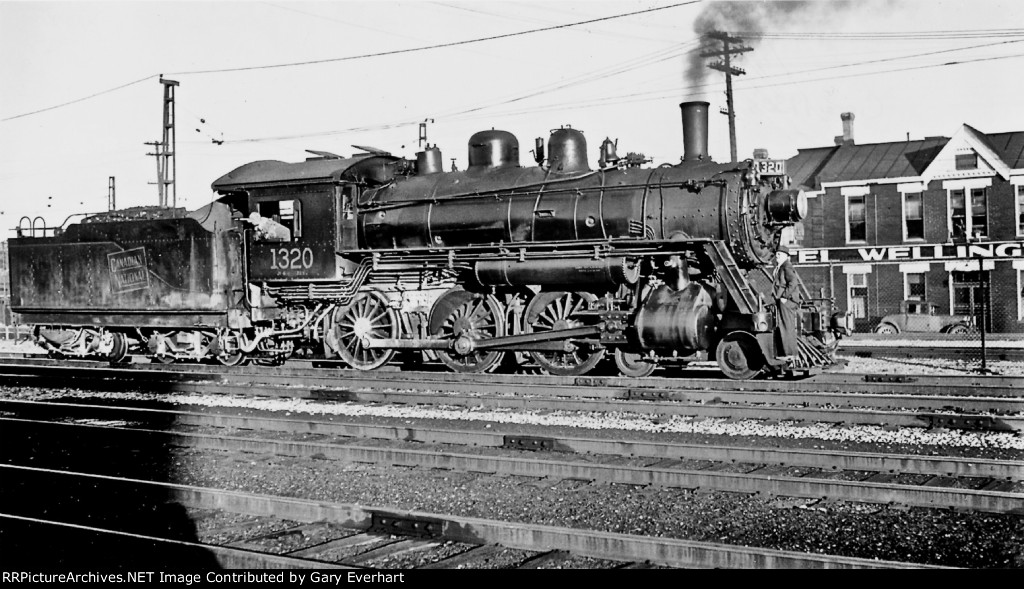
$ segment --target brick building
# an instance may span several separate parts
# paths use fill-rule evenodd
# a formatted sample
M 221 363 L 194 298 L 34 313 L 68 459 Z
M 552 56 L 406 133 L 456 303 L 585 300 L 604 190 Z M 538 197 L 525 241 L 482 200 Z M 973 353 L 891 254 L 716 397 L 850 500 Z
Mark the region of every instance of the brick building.
M 1024 333 L 1024 131 L 986 134 L 964 124 L 950 137 L 929 137 L 922 140 L 856 145 L 853 135 L 853 114 L 843 113 L 844 132 L 832 146 L 800 150 L 787 164 L 794 185 L 802 187 L 810 198 L 808 216 L 801 231 L 793 236 L 794 262 L 808 287 L 834 293 L 839 307 L 854 314 L 858 331 L 872 330 L 884 315 L 900 312 L 905 300 L 934 306 L 936 314 L 981 317 L 983 309 L 989 331 Z M 982 279 L 988 280 L 988 297 L 983 301 Z

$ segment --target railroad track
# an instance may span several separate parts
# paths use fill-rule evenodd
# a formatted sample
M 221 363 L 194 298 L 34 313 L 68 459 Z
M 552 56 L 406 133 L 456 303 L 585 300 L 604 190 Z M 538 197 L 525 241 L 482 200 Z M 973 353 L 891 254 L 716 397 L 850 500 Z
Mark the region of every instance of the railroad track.
M 340 420 L 335 417 L 283 418 L 254 411 L 247 415 L 210 408 L 200 411 L 130 406 L 95 405 L 80 403 L 0 400 L 0 420 L 30 420 L 41 423 L 68 422 L 87 425 L 102 423 L 127 428 L 152 427 L 156 424 L 173 424 L 174 428 L 190 427 L 277 432 L 298 436 L 309 434 L 361 439 L 401 441 L 419 444 L 448 444 L 472 447 L 498 448 L 567 454 L 593 454 L 673 460 L 686 460 L 775 465 L 837 471 L 853 470 L 954 477 L 985 477 L 996 480 L 1017 481 L 1024 479 L 1024 461 L 996 460 L 923 455 L 847 452 L 836 450 L 789 449 L 710 444 L 688 444 L 636 438 L 572 436 L 543 429 L 507 426 L 494 428 L 442 428 L 406 419 L 401 425 L 386 425 Z
M 289 456 L 306 464 L 323 464 L 322 460 L 357 465 L 376 465 L 377 470 L 412 468 L 419 472 L 461 472 L 463 477 L 502 477 L 540 479 L 549 487 L 557 481 L 586 480 L 589 484 L 684 489 L 683 493 L 724 491 L 774 496 L 812 506 L 822 501 L 875 501 L 878 510 L 913 506 L 942 507 L 999 514 L 1021 513 L 1020 462 L 954 458 L 677 444 L 639 439 L 591 438 L 554 433 L 547 435 L 524 434 L 516 427 L 480 430 L 431 427 L 402 418 L 392 425 L 339 421 L 337 417 L 283 419 L 277 416 L 175 410 L 7 400 L 0 405 L 0 427 L 6 448 L 30 446 L 34 440 L 60 440 L 55 457 L 36 456 L 27 465 L 56 468 L 72 448 L 96 458 L 99 476 L 116 477 L 117 471 L 105 471 L 104 449 L 156 448 L 156 456 L 198 453 L 194 459 L 206 464 L 207 456 Z M 877 561 L 818 556 L 781 551 L 750 550 L 719 543 L 670 542 L 667 548 L 648 535 L 636 537 L 656 553 L 673 555 L 669 561 L 630 556 L 644 552 L 581 552 L 572 546 L 604 542 L 602 533 L 583 531 L 583 536 L 563 537 L 563 543 L 532 546 L 488 541 L 441 566 L 482 566 L 479 558 L 503 558 L 513 553 L 509 565 L 526 567 L 591 559 L 609 561 L 595 566 L 636 566 L 643 560 L 663 566 L 880 566 Z M 432 544 L 456 542 L 452 537 L 383 539 L 369 527 L 356 527 L 323 542 L 379 548 L 427 555 Z M 218 556 L 219 562 L 247 562 L 243 566 L 292 566 L 287 564 L 257 565 L 249 551 L 288 532 L 303 535 L 309 526 L 324 526 L 336 520 L 309 516 L 286 528 L 228 547 L 243 552 Z M 524 530 L 520 522 L 497 522 L 512 536 L 549 537 L 543 530 Z M 461 530 L 468 524 L 462 516 L 430 514 Z M 14 525 L 53 527 L 60 524 L 33 521 Z M 42 520 L 39 513 L 19 513 L 18 517 Z M 69 485 L 57 482 L 44 485 L 64 491 Z M 344 566 L 367 566 L 365 561 L 344 561 Z M 270 512 L 290 521 L 294 519 L 273 507 Z M 203 509 L 202 505 L 173 501 L 190 509 Z M 405 512 L 401 508 L 384 509 L 393 515 Z M 70 524 L 96 528 L 90 521 Z M 613 535 L 616 547 L 627 540 Z M 290 555 L 307 561 L 307 553 Z M 83 484 L 95 489 L 95 479 Z M 135 537 L 137 543 L 153 542 Z M 88 530 L 73 533 L 99 534 Z M 18 477 L 4 475 L 7 482 Z
M 7 481 L 16 481 L 19 486 L 89 487 L 94 494 L 153 496 L 187 509 L 242 514 L 249 517 L 269 517 L 299 524 L 226 546 L 156 536 L 109 528 L 8 513 L 0 514 L 5 534 L 22 534 L 35 525 L 56 536 L 71 533 L 72 546 L 80 546 L 81 535 L 102 538 L 104 551 L 112 539 L 133 544 L 132 552 L 147 550 L 174 558 L 200 555 L 204 558 L 179 562 L 206 562 L 234 568 L 358 568 L 382 566 L 381 559 L 414 551 L 436 550 L 441 544 L 460 543 L 467 547 L 450 556 L 428 561 L 424 568 L 477 567 L 501 556 L 515 567 L 531 568 L 576 558 L 598 559 L 619 567 L 657 565 L 670 567 L 791 568 L 931 568 L 903 563 L 772 550 L 501 521 L 315 501 L 60 470 L 4 465 L 0 469 Z M 302 546 L 283 555 L 260 552 L 261 541 L 323 525 L 342 527 L 332 535 L 320 536 L 316 545 Z M 361 545 L 371 545 L 370 551 L 333 563 L 329 557 Z M 510 550 L 521 554 L 500 555 Z
M 449 374 L 400 372 L 369 375 L 349 372 L 325 375 L 322 370 L 268 369 L 225 370 L 212 367 L 150 367 L 141 365 L 112 368 L 80 363 L 53 365 L 33 361 L 0 365 L 0 371 L 9 385 L 65 387 L 69 385 L 85 390 L 140 390 L 276 396 L 350 402 L 449 405 L 498 409 L 652 413 L 667 416 L 840 423 L 1011 432 L 1024 431 L 1024 402 L 1012 379 L 983 380 L 969 396 L 960 382 L 942 386 L 941 381 L 914 383 L 855 381 L 842 379 L 846 386 L 879 385 L 887 392 L 819 392 L 812 387 L 798 392 L 771 386 L 740 390 L 725 387 L 699 388 L 700 384 L 679 379 L 566 378 L 524 375 L 518 378 L 488 375 L 470 379 L 458 379 Z
M 367 372 L 349 369 L 339 362 L 313 361 L 290 361 L 286 367 L 251 366 L 228 367 L 197 364 L 155 364 L 143 360 L 113 367 L 101 362 L 49 359 L 44 356 L 0 354 L 0 374 L 33 374 L 32 367 L 77 369 L 113 376 L 135 370 L 142 374 L 159 373 L 226 378 L 242 376 L 285 377 L 313 381 L 321 379 L 356 387 L 370 386 L 382 382 L 434 382 L 455 385 L 469 381 L 477 385 L 516 384 L 537 387 L 565 386 L 630 388 L 648 390 L 759 391 L 870 393 L 892 393 L 925 395 L 998 396 L 1021 397 L 1024 377 L 982 375 L 936 376 L 905 374 L 873 374 L 825 373 L 799 379 L 775 379 L 744 381 L 733 381 L 725 378 L 712 366 L 699 366 L 679 371 L 680 376 L 634 378 L 600 375 L 569 377 L 529 374 L 485 374 L 463 375 L 440 370 L 400 370 L 395 366 Z
M 719 447 L 708 448 L 624 439 L 611 440 L 523 435 L 513 428 L 488 432 L 427 428 L 405 425 L 399 428 L 321 420 L 303 420 L 116 407 L 43 403 L 2 402 L 3 414 L 28 415 L 30 418 L 0 417 L 6 435 L 28 444 L 36 437 L 59 439 L 101 439 L 105 443 L 129 447 L 168 446 L 187 447 L 207 451 L 242 452 L 437 469 L 559 479 L 577 479 L 620 484 L 757 493 L 767 495 L 961 509 L 998 513 L 1024 513 L 1024 484 L 1020 484 L 1024 462 L 1016 461 L 893 456 L 798 450 Z M 333 439 L 321 442 L 302 441 L 300 435 L 315 433 L 323 436 L 393 441 L 392 446 L 339 444 Z M 236 434 L 183 432 L 185 426 L 262 432 L 264 437 Z M 468 453 L 457 447 L 483 447 L 533 451 L 516 455 Z M 601 464 L 588 460 L 566 460 L 574 456 L 630 458 L 626 463 Z M 39 418 L 48 412 L 50 419 L 71 417 L 74 421 L 64 424 Z M 147 428 L 146 424 L 174 424 L 172 431 Z M 287 433 L 292 439 L 267 439 L 270 432 Z M 422 449 L 423 443 L 450 445 Z M 550 452 L 540 459 L 537 451 Z

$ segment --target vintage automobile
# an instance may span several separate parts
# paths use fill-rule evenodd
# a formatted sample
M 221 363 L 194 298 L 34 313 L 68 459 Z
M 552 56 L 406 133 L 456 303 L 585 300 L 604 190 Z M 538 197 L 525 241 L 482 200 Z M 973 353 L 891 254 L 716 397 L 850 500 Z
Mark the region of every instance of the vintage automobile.
M 944 333 L 955 335 L 967 335 L 975 330 L 975 321 L 972 316 L 962 315 L 945 315 L 937 312 L 937 305 L 918 301 L 902 301 L 901 306 L 901 312 L 883 317 L 880 322 L 874 329 L 874 333 L 889 335 L 907 332 Z

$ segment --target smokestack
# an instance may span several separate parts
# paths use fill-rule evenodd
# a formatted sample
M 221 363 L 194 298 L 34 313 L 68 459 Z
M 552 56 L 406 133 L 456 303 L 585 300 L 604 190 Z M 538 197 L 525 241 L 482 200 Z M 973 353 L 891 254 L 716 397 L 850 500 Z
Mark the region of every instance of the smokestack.
M 855 143 L 853 127 L 853 122 L 856 116 L 851 112 L 845 112 L 841 114 L 841 119 L 843 123 L 843 135 L 835 137 L 835 145 L 854 145 Z
M 695 161 L 708 159 L 708 111 L 709 103 L 701 101 L 680 103 L 683 128 L 684 142 L 684 154 L 683 161 Z

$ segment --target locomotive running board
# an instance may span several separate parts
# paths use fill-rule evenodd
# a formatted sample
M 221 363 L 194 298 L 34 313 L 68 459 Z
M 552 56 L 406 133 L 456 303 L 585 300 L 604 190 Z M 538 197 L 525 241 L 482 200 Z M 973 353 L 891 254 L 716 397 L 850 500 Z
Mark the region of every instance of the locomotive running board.
M 586 326 L 571 329 L 544 331 L 546 332 L 515 335 L 483 340 L 471 340 L 471 350 L 514 351 L 564 351 L 564 340 L 599 336 L 601 332 L 600 326 Z M 458 339 L 395 339 L 367 338 L 362 341 L 365 348 L 376 349 L 446 350 L 454 350 Z

